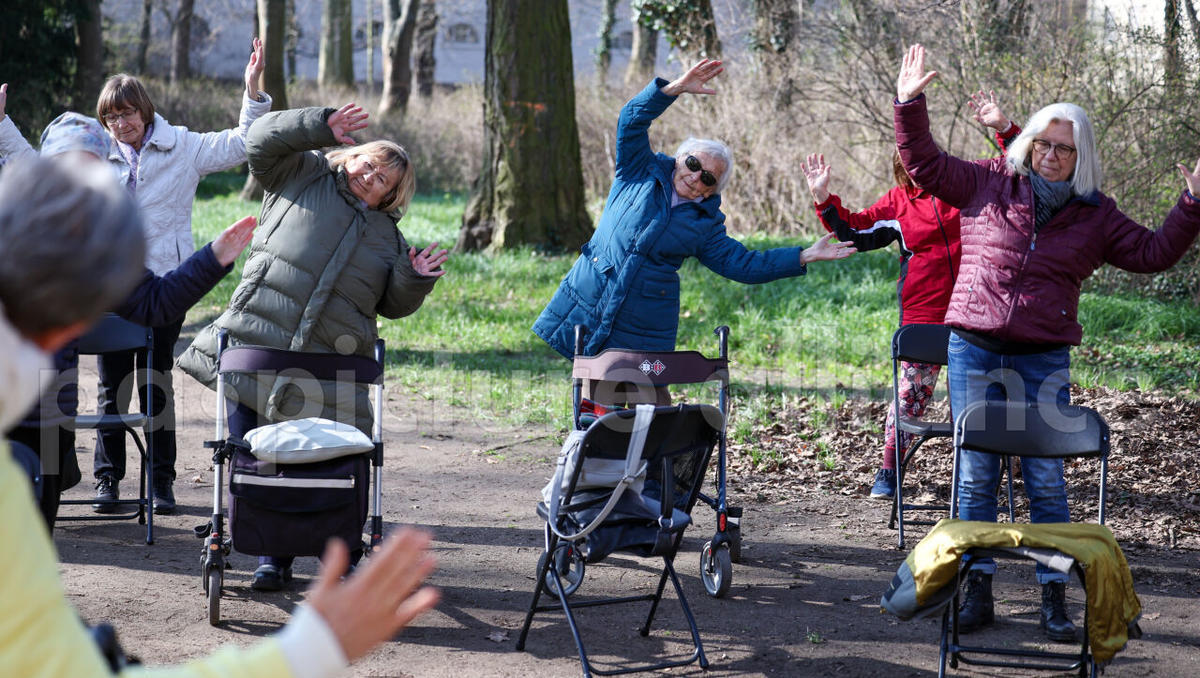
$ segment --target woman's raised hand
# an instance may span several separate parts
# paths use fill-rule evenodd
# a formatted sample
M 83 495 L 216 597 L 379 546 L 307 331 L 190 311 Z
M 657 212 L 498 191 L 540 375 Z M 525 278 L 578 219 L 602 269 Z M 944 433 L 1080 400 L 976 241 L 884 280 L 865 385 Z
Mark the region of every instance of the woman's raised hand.
M 323 556 L 319 579 L 308 594 L 308 604 L 320 615 L 339 642 L 347 659 L 353 662 L 381 643 L 390 639 L 419 615 L 432 608 L 439 599 L 438 591 L 421 583 L 433 570 L 434 562 L 428 551 L 431 538 L 427 533 L 404 527 L 388 536 L 379 551 L 374 553 L 351 575 L 343 582 L 339 580 L 349 565 L 348 548 L 339 540 L 330 540 Z
M 913 44 L 903 58 L 902 65 L 897 81 L 897 101 L 903 103 L 917 98 L 928 84 L 939 74 L 935 71 L 924 71 L 925 49 L 921 44 Z
M 825 202 L 829 196 L 828 188 L 831 178 L 831 168 L 825 161 L 823 154 L 809 154 L 802 164 L 802 170 L 815 203 L 820 204 Z
M 228 227 L 212 241 L 211 247 L 214 256 L 222 266 L 228 266 L 233 263 L 251 241 L 257 222 L 255 216 L 246 216 Z
M 1195 168 L 1195 172 L 1189 172 L 1186 165 L 1178 162 L 1177 167 L 1181 173 L 1187 185 L 1187 189 L 1195 199 L 1200 199 L 1200 159 L 1198 159 Z
M 358 143 L 349 136 L 349 132 L 360 130 L 368 126 L 366 121 L 368 114 L 364 112 L 362 108 L 353 103 L 347 103 L 328 117 L 327 123 L 339 142 L 345 144 L 353 144 Z
M 994 129 L 999 132 L 1003 132 L 1009 128 L 1011 121 L 1003 112 L 993 91 L 985 92 L 981 90 L 971 95 L 968 101 L 968 106 L 974 111 L 973 116 L 976 121 L 983 125 Z
M 661 89 L 662 93 L 671 96 L 678 96 L 683 93 L 704 94 L 715 95 L 716 91 L 704 86 L 706 82 L 722 72 L 723 68 L 721 61 L 717 60 L 702 59 L 681 76 Z
M 854 254 L 857 250 L 850 241 L 836 241 L 836 233 L 828 233 L 807 248 L 802 249 L 800 256 L 800 264 L 807 264 L 816 261 L 822 261 L 842 259 Z
M 448 251 L 444 249 L 435 252 L 435 248 L 439 244 L 435 241 L 419 252 L 415 247 L 410 247 L 408 255 L 414 270 L 420 275 L 428 277 L 441 277 L 446 271 L 440 268 L 448 259 Z
M 244 75 L 247 95 L 251 100 L 259 100 L 260 84 L 260 77 L 265 67 L 263 43 L 259 38 L 255 37 L 252 41 L 252 51 L 250 57 L 246 66 Z

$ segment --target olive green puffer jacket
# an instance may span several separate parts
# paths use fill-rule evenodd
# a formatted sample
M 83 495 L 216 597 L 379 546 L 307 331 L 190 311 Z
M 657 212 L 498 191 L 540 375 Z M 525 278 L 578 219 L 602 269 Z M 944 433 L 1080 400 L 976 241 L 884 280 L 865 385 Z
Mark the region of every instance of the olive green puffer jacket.
M 250 128 L 246 144 L 250 169 L 266 189 L 259 223 L 241 279 L 225 312 L 212 324 L 203 329 L 177 362 L 181 370 L 214 389 L 218 330 L 227 329 L 231 345 L 260 345 L 297 351 L 371 355 L 377 334 L 377 316 L 400 318 L 416 311 L 438 279 L 416 274 L 407 255 L 409 247 L 389 214 L 368 208 L 349 191 L 344 172 L 331 168 L 319 148 L 338 144 L 326 122 L 333 108 L 309 108 L 274 112 L 262 117 Z M 227 396 L 246 405 L 272 422 L 316 415 L 356 425 L 368 433 L 372 419 L 364 388 L 339 389 L 332 383 L 292 378 L 234 374 L 226 380 Z

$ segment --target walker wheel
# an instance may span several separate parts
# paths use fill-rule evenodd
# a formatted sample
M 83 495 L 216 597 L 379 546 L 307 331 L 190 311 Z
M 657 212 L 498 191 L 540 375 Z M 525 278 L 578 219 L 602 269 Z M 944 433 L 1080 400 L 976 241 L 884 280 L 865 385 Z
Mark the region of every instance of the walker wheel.
M 577 549 L 570 545 L 560 545 L 553 553 L 553 562 L 552 566 L 557 572 L 563 584 L 565 596 L 569 596 L 579 589 L 583 581 L 585 573 L 585 561 Z M 547 569 L 542 588 L 549 594 L 556 595 L 557 584 L 553 572 Z M 548 554 L 544 552 L 539 559 L 538 571 L 541 572 Z
M 218 626 L 220 619 L 220 603 L 223 575 L 221 568 L 214 567 L 209 569 L 205 581 L 205 589 L 207 594 L 209 622 L 211 626 Z
M 729 548 L 724 546 L 713 549 L 711 541 L 705 543 L 701 554 L 700 567 L 700 574 L 707 593 L 712 597 L 717 598 L 723 597 L 728 591 L 732 582 L 732 565 Z
M 740 527 L 730 524 L 727 530 L 726 535 L 728 540 L 730 561 L 733 563 L 742 563 L 742 537 Z

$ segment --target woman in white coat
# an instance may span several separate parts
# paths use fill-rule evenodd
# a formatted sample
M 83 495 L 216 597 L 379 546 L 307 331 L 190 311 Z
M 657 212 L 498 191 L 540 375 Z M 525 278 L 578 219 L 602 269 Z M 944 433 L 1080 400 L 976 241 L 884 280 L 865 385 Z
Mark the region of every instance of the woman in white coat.
M 200 133 L 172 125 L 157 112 L 140 80 L 124 73 L 109 77 L 99 96 L 96 115 L 113 139 L 107 158 L 140 207 L 147 239 L 146 266 L 160 276 L 175 268 L 195 251 L 190 221 L 197 185 L 204 175 L 234 167 L 246 161 L 245 136 L 252 122 L 270 110 L 271 99 L 257 87 L 264 66 L 262 44 L 256 37 L 245 71 L 245 85 L 238 125 L 225 131 Z M 157 432 L 153 433 L 154 458 L 154 512 L 166 515 L 175 511 L 173 488 L 176 454 L 171 369 L 182 322 L 154 328 L 154 384 L 162 389 L 151 397 Z M 110 501 L 120 498 L 118 484 L 125 474 L 125 436 L 118 432 L 98 436 L 94 465 L 97 513 L 115 510 Z M 144 364 L 144 354 L 129 351 L 103 355 L 98 364 L 101 381 L 100 404 L 106 413 L 116 413 L 135 388 L 134 363 Z

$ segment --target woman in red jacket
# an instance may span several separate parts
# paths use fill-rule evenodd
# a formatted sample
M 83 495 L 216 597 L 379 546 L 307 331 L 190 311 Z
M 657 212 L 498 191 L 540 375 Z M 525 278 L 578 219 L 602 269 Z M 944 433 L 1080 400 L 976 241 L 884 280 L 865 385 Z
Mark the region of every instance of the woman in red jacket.
M 960 211 L 915 185 L 902 164 L 898 152 L 893 152 L 892 171 L 896 185 L 871 206 L 860 212 L 850 213 L 842 204 L 839 197 L 828 191 L 832 170 L 822 155 L 810 154 L 802 166 L 813 197 L 817 214 L 826 230 L 837 233 L 838 240 L 852 241 L 859 251 L 882 248 L 893 242 L 900 242 L 901 264 L 897 285 L 900 310 L 900 324 L 942 324 L 960 261 Z M 899 396 L 905 414 L 915 419 L 923 416 L 934 389 L 941 365 L 901 361 Z M 902 453 L 911 445 L 912 435 L 895 428 L 895 408 L 888 408 L 882 466 L 876 473 L 869 497 L 884 500 L 893 498 L 896 486 L 896 461 L 897 439 Z M 969 102 L 977 121 L 995 130 L 997 141 L 1002 149 L 1022 131 L 1001 110 L 993 94 L 980 91 Z
M 1106 262 L 1132 272 L 1151 273 L 1167 269 L 1183 256 L 1200 231 L 1200 160 L 1191 172 L 1186 165 L 1176 165 L 1187 186 L 1157 232 L 1147 229 L 1122 214 L 1113 199 L 1101 193 L 1102 172 L 1092 126 L 1086 113 L 1076 105 L 1057 102 L 1035 113 L 1001 159 L 969 163 L 940 151 L 931 137 L 923 89 L 938 73 L 924 70 L 924 48 L 914 44 L 905 55 L 898 80 L 894 122 L 898 149 L 908 173 L 935 196 L 962 210 L 962 261 L 944 321 L 953 328 L 948 347 L 948 379 L 952 410 L 959 411 L 974 402 L 989 400 L 1029 402 L 1050 413 L 1069 402 L 1070 346 L 1079 345 L 1083 331 L 1076 317 L 1082 282 Z M 1062 460 L 1022 456 L 1021 467 L 1033 523 L 1070 521 Z M 967 450 L 962 454 L 957 487 L 961 519 L 995 522 L 999 459 Z M 981 559 L 973 561 L 959 618 L 959 631 L 968 632 L 994 622 L 991 582 L 996 563 Z M 1041 627 L 1053 641 L 1073 641 L 1076 630 L 1065 610 L 1065 575 L 1038 565 L 1037 579 L 1042 586 Z

